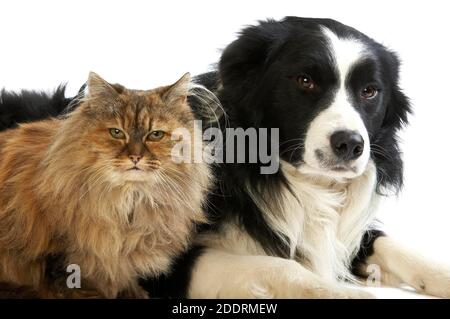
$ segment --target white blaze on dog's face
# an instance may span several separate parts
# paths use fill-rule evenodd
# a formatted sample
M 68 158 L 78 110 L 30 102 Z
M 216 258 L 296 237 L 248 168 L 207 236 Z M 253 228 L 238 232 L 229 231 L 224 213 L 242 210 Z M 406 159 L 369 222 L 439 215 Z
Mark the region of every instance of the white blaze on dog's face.
M 331 102 L 328 107 L 319 112 L 311 122 L 306 132 L 304 144 L 303 165 L 299 166 L 299 170 L 304 173 L 340 178 L 351 178 L 361 175 L 367 166 L 370 155 L 370 143 L 368 131 L 360 114 L 353 104 L 353 98 L 347 83 L 347 79 L 353 68 L 368 55 L 363 43 L 355 39 L 340 39 L 331 31 L 324 27 L 322 30 L 326 37 L 331 57 L 338 80 L 338 85 L 333 90 Z

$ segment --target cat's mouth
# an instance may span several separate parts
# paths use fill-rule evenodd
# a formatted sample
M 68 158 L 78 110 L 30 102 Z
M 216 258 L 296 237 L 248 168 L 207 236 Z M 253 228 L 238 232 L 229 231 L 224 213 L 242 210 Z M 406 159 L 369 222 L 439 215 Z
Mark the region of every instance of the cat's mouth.
M 126 170 L 129 171 L 141 171 L 143 170 L 136 166 L 133 167 Z
M 134 166 L 123 171 L 123 178 L 125 181 L 132 182 L 139 182 L 148 181 L 149 175 L 145 170 L 139 167 L 135 166 Z

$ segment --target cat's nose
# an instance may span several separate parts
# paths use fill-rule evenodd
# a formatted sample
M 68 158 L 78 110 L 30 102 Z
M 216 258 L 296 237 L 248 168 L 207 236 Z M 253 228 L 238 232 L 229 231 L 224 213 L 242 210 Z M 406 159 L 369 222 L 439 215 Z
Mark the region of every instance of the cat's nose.
M 136 164 L 141 160 L 142 156 L 138 155 L 129 155 L 129 159 L 135 164 Z

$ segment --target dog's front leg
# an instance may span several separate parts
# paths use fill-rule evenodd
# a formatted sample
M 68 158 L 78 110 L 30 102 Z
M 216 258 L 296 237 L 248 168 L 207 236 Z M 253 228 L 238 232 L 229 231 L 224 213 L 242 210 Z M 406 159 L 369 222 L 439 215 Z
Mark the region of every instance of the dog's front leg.
M 372 295 L 364 291 L 345 287 L 336 283 L 325 281 L 295 261 L 276 257 L 264 256 L 238 255 L 219 250 L 207 249 L 198 259 L 194 266 L 188 293 L 188 297 L 193 298 L 371 298 Z
M 373 243 L 373 253 L 367 257 L 363 267 L 374 265 L 378 266 L 381 272 L 381 281 L 392 286 L 398 286 L 401 284 L 406 284 L 414 288 L 419 292 L 439 297 L 450 298 L 450 267 L 427 259 L 411 249 L 405 247 L 389 237 L 385 236 L 379 236 Z

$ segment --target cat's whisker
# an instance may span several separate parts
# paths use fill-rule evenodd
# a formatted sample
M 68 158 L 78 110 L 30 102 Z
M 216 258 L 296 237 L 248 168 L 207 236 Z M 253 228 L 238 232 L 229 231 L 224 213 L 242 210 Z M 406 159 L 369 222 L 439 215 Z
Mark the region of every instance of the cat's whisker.
M 174 191 L 182 198 L 183 206 L 187 206 L 186 205 L 193 210 L 195 209 L 189 204 L 190 202 L 188 199 L 187 194 L 185 194 L 177 184 L 173 182 L 169 176 L 162 171 L 158 172 L 164 177 L 164 181 L 166 182 L 168 187 Z
M 291 139 L 284 141 L 280 143 L 280 146 L 294 141 L 298 141 L 303 142 L 304 138 L 294 138 L 292 139 Z
M 228 121 L 228 117 L 225 110 L 222 106 L 219 100 L 216 95 L 205 87 L 196 83 L 191 83 L 190 95 L 196 98 L 201 101 L 200 106 L 204 110 L 211 111 L 211 115 L 203 112 L 201 118 L 207 118 L 214 119 L 216 124 L 221 131 L 222 129 L 220 123 L 220 118 L 223 118 L 225 123 L 225 127 L 228 127 L 229 123 Z M 217 114 L 216 111 L 218 109 L 220 110 L 220 114 Z
M 166 178 L 160 173 L 162 172 L 157 172 L 158 178 L 159 176 L 160 182 L 157 184 L 161 186 L 162 191 L 164 194 L 166 198 L 166 204 L 173 203 L 174 201 L 176 205 L 168 205 L 173 208 L 172 209 L 173 211 L 175 206 L 181 206 L 182 202 L 185 202 L 185 200 L 181 201 L 177 198 L 170 195 L 169 195 L 174 191 L 169 188 L 167 188 L 167 183 Z
M 201 188 L 206 190 L 210 188 L 202 186 L 202 184 L 203 184 L 201 180 L 198 180 L 194 177 L 192 177 L 188 180 L 186 180 L 184 175 L 180 172 L 177 170 L 170 167 L 163 167 L 162 169 L 174 174 L 173 178 L 175 178 L 177 182 L 184 185 L 189 186 L 194 182 Z

